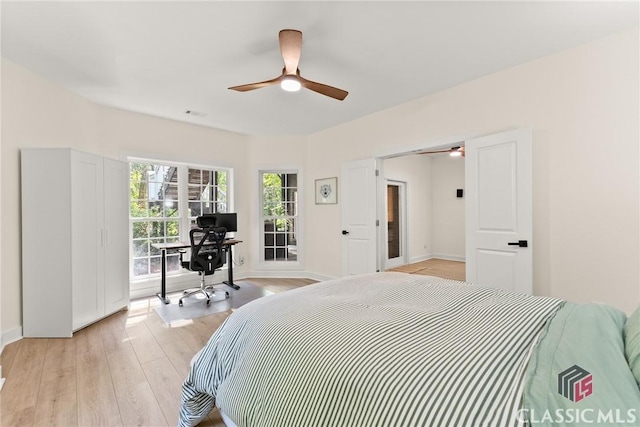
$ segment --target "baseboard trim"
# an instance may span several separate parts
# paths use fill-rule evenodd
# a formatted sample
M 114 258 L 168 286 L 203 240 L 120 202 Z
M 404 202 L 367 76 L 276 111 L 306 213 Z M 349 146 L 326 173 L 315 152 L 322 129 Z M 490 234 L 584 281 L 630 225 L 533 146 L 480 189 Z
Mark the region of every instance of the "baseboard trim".
M 7 344 L 10 344 L 19 340 L 23 338 L 22 330 L 22 326 L 17 327 L 6 331 L 1 331 L 0 341 L 2 345 L 0 349 L 0 355 Z
M 434 254 L 430 257 L 433 258 L 448 260 L 453 261 L 466 262 L 466 257 L 464 256 L 453 255 L 441 254 Z
M 432 259 L 441 259 L 445 260 L 465 262 L 467 258 L 464 256 L 444 254 L 426 254 L 420 256 L 411 258 L 409 263 L 411 264 Z
M 409 261 L 409 264 L 417 263 L 419 262 L 428 260 L 434 258 L 431 254 L 425 254 L 416 257 L 412 257 Z

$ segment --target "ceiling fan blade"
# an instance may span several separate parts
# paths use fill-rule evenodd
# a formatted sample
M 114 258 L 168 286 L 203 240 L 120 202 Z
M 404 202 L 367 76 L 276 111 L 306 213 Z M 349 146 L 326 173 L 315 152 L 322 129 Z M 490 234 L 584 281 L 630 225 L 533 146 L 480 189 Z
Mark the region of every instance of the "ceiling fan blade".
M 259 82 L 236 86 L 230 87 L 227 89 L 243 92 L 249 91 L 269 86 L 278 83 L 282 79 L 283 75 L 270 80 Z
M 285 73 L 289 75 L 292 74 L 296 74 L 300 58 L 302 43 L 302 32 L 297 30 L 288 29 L 284 29 L 279 32 L 279 41 L 281 53 L 284 61 L 285 69 Z
M 338 88 L 323 84 L 311 81 L 298 76 L 299 79 L 302 86 L 313 91 L 324 95 L 341 101 L 345 99 L 349 92 Z

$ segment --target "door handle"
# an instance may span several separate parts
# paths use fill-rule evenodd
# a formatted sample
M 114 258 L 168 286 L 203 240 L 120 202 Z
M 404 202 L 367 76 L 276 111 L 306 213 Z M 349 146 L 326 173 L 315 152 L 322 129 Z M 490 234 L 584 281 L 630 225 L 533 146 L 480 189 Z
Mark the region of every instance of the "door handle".
M 350 233 L 346 230 L 342 230 L 342 235 L 347 235 Z
M 524 247 L 528 247 L 528 241 L 526 240 L 520 240 L 517 242 L 509 242 L 508 245 L 515 246 Z

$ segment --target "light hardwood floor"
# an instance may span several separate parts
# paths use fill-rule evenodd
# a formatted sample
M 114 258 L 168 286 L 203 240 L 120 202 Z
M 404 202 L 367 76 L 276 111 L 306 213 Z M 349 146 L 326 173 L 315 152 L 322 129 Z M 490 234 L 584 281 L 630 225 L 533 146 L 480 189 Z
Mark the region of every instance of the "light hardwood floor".
M 422 275 L 429 275 L 449 279 L 463 281 L 465 280 L 465 263 L 460 261 L 456 261 L 432 258 L 428 260 L 406 265 L 391 269 L 388 271 L 396 271 Z
M 168 328 L 152 307 L 161 304 L 157 297 L 132 301 L 129 311 L 121 311 L 74 334 L 72 338 L 51 339 L 41 338 L 26 338 L 6 346 L 1 357 L 1 364 L 6 381 L 0 393 L 0 426 L 70 427 L 111 426 L 173 426 L 177 424 L 182 383 L 188 372 L 190 360 L 232 311 L 224 312 L 195 319 L 178 327 Z M 245 279 L 272 292 L 280 292 L 316 282 L 309 279 Z M 207 427 L 224 427 L 215 408 L 200 426 Z

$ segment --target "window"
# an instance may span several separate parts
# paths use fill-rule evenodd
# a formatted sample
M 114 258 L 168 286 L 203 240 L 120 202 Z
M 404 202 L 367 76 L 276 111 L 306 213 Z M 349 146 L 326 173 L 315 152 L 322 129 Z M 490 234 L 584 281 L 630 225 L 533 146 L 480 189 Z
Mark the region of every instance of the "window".
M 188 231 L 195 222 L 196 217 L 204 213 L 227 212 L 228 206 L 228 169 L 206 169 L 162 162 L 130 161 L 130 207 L 131 237 L 131 278 L 138 279 L 161 273 L 161 253 L 151 245 L 155 243 L 168 243 L 187 240 Z M 168 253 L 167 258 L 167 273 L 179 271 L 179 254 Z
M 261 241 L 262 247 L 262 260 L 266 262 L 279 261 L 298 261 L 297 247 L 299 222 L 298 211 L 298 173 L 270 171 L 272 172 L 261 172 L 262 194 L 262 215 L 263 233 Z
M 204 213 L 227 212 L 227 171 L 196 169 L 188 168 L 188 175 L 189 177 L 188 184 L 189 215 L 191 223 L 195 223 L 195 219 Z

